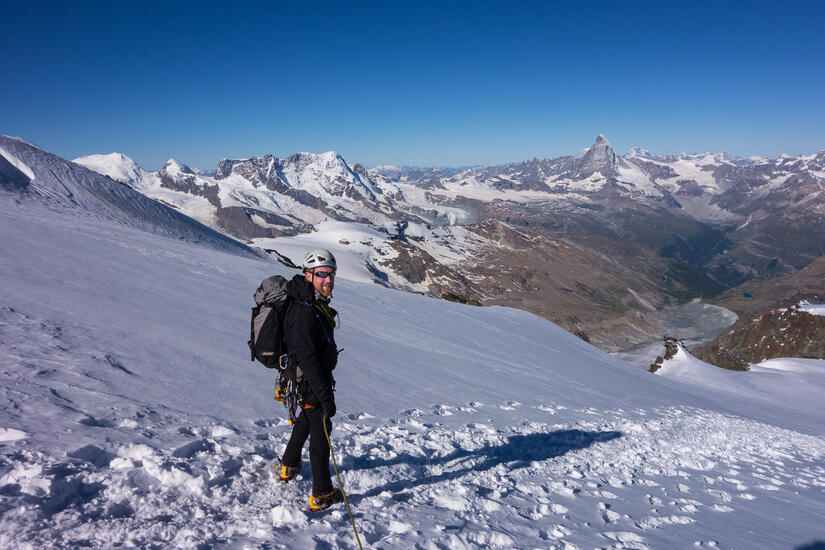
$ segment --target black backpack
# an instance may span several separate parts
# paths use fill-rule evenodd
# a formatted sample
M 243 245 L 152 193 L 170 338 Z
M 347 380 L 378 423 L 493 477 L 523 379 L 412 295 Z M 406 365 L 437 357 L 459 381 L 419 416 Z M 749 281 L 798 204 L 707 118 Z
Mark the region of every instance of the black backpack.
M 279 364 L 281 356 L 287 353 L 284 339 L 283 328 L 285 314 L 292 300 L 288 295 L 286 289 L 287 280 L 278 274 L 264 280 L 254 294 L 256 306 L 252 308 L 251 323 L 251 336 L 248 342 L 251 352 L 251 361 L 257 360 L 268 368 L 281 368 Z
M 290 425 L 295 421 L 297 410 L 302 403 L 297 389 L 303 378 L 301 370 L 289 359 L 284 336 L 284 320 L 288 309 L 293 303 L 286 290 L 287 280 L 278 274 L 265 279 L 254 293 L 256 306 L 252 308 L 251 323 L 251 335 L 248 344 L 250 348 L 252 361 L 257 360 L 269 369 L 279 369 L 279 374 L 275 381 L 275 400 L 286 406 Z

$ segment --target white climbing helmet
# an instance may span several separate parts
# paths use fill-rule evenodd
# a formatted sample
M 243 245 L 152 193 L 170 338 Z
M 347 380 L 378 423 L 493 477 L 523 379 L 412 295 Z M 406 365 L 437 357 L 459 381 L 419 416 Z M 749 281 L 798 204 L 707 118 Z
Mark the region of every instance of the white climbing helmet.
M 315 249 L 306 253 L 303 263 L 303 267 L 305 270 L 323 266 L 332 267 L 333 269 L 337 269 L 337 264 L 334 256 L 331 251 L 324 249 Z

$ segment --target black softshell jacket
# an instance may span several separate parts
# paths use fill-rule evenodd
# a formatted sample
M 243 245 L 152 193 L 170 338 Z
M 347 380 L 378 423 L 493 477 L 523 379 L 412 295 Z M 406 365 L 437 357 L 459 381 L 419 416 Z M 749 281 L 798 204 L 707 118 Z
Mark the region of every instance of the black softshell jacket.
M 334 340 L 333 327 L 324 319 L 322 314 L 310 306 L 315 299 L 315 292 L 312 284 L 305 280 L 304 275 L 296 275 L 287 284 L 287 292 L 293 301 L 286 314 L 284 324 L 284 335 L 290 359 L 296 363 L 303 373 L 304 379 L 298 389 L 306 405 L 320 406 L 326 410 L 334 403 L 334 380 L 332 372 L 337 363 L 337 348 Z

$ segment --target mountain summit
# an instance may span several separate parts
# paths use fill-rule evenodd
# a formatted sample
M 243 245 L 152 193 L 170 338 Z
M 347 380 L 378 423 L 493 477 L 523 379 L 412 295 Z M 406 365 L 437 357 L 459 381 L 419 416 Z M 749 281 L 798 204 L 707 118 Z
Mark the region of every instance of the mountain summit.
M 578 179 L 586 179 L 598 172 L 608 179 L 615 178 L 618 174 L 618 168 L 625 165 L 623 160 L 617 156 L 608 140 L 600 133 L 596 139 L 594 144 L 585 152 L 579 160 L 578 166 L 573 170 L 573 176 Z

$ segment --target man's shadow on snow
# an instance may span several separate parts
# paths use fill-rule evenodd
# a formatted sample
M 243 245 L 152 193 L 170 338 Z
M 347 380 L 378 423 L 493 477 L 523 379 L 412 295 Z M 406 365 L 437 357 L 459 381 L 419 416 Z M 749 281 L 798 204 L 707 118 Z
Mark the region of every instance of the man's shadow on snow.
M 501 445 L 486 445 L 479 449 L 471 451 L 459 449 L 447 455 L 434 457 L 403 454 L 391 459 L 378 459 L 366 457 L 350 457 L 342 468 L 349 471 L 362 470 L 405 464 L 412 469 L 405 478 L 367 491 L 361 494 L 351 496 L 350 501 L 357 501 L 388 491 L 398 498 L 401 492 L 415 487 L 459 478 L 471 472 L 481 472 L 489 470 L 499 465 L 505 465 L 510 469 L 529 467 L 532 462 L 545 460 L 561 456 L 569 452 L 586 448 L 594 443 L 609 441 L 621 437 L 623 433 L 616 431 L 592 432 L 577 430 L 561 430 L 553 432 L 511 436 Z

